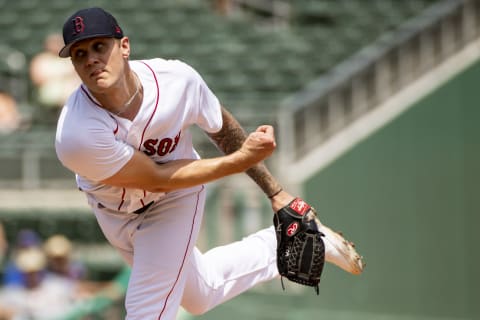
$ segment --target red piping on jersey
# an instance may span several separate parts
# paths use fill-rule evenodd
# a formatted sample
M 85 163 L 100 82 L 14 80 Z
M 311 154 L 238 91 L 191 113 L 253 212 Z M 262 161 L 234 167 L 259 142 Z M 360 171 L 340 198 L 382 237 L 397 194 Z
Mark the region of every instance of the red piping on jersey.
M 144 61 L 140 61 L 152 72 L 153 77 L 154 77 L 157 90 L 156 100 L 155 103 L 155 107 L 142 132 L 141 140 L 139 144 L 138 148 L 139 152 L 143 143 L 146 130 L 151 122 L 156 111 L 158 107 L 160 91 L 159 88 L 159 84 L 155 73 L 151 67 L 146 63 Z M 146 197 L 146 190 L 143 190 L 144 197 Z M 143 202 L 143 198 L 141 201 L 142 205 L 144 205 Z
M 81 88 L 82 90 L 91 101 L 96 105 L 102 108 L 104 107 L 97 102 L 95 100 L 84 87 L 82 84 Z
M 151 71 L 154 78 L 157 90 L 155 105 L 154 109 L 143 130 L 140 142 L 138 148 L 140 151 L 144 139 L 146 130 L 151 122 L 156 111 L 158 107 L 160 90 L 159 89 L 159 85 L 158 80 L 154 71 L 148 64 L 143 61 L 139 61 L 142 63 Z M 85 88 L 82 85 L 81 88 L 82 90 L 91 101 L 96 105 L 102 108 L 104 108 L 93 99 Z M 125 201 L 126 190 L 122 187 L 122 195 L 120 205 L 117 207 L 119 212 Z M 116 127 L 112 133 L 117 134 L 119 127 L 117 120 L 113 116 L 109 115 L 114 119 L 116 123 Z M 143 189 L 144 197 L 146 196 L 146 191 Z M 141 202 L 143 206 L 143 198 Z
M 126 193 L 126 189 L 124 188 L 122 188 L 122 192 L 121 201 L 117 209 L 119 212 L 125 200 L 124 198 Z
M 119 129 L 119 125 L 117 119 L 116 119 L 111 115 L 109 114 L 111 118 L 115 121 L 116 124 L 116 128 L 114 129 L 113 134 L 115 135 L 117 134 Z
M 151 67 L 146 63 L 144 61 L 140 61 L 152 72 L 152 74 L 155 80 L 157 90 L 157 94 L 156 98 L 155 107 L 152 113 L 143 130 L 140 143 L 138 147 L 138 150 L 140 150 L 141 146 L 142 146 L 146 130 L 152 120 L 153 117 L 156 112 L 158 106 L 160 90 L 159 89 L 159 84 L 155 73 Z
M 183 269 L 187 255 L 188 249 L 190 245 L 192 238 L 193 231 L 198 210 L 200 193 L 204 190 L 204 186 L 203 184 L 201 189 L 197 194 L 197 199 L 196 203 L 195 210 L 192 220 L 190 232 L 188 239 L 188 241 L 185 249 L 183 258 L 174 283 L 172 287 L 166 297 L 164 305 L 157 319 L 158 320 L 160 320 L 164 311 L 165 311 L 169 298 L 175 288 Z
M 82 90 L 89 99 L 91 102 L 100 107 L 103 109 L 103 106 L 96 102 L 95 100 L 84 87 L 82 84 L 81 88 Z M 110 114 L 108 115 L 115 121 L 116 125 L 116 127 L 113 132 L 115 136 L 118 132 L 119 128 L 118 121 Z

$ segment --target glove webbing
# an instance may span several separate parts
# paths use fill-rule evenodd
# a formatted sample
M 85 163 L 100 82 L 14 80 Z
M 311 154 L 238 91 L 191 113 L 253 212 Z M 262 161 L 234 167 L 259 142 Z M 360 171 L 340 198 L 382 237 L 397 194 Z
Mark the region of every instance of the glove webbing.
M 304 232 L 299 234 L 294 238 L 293 242 L 289 248 L 286 248 L 285 259 L 284 263 L 286 264 L 284 269 L 289 271 L 281 275 L 281 282 L 283 290 L 286 290 L 283 282 L 283 276 L 292 281 L 300 284 L 314 287 L 314 288 L 318 296 L 319 290 L 320 275 L 323 269 L 324 251 L 324 247 L 321 233 L 312 233 Z M 295 258 L 297 256 L 303 257 L 301 261 Z M 312 277 L 311 274 L 319 276 Z M 311 254 L 306 253 L 311 252 Z

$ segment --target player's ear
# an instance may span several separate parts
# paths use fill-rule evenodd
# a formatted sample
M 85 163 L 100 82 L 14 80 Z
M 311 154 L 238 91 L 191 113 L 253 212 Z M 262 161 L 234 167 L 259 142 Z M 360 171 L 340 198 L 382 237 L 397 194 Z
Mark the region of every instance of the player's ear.
M 126 59 L 128 59 L 130 54 L 130 46 L 128 37 L 124 37 L 120 39 L 120 47 L 122 54 L 122 56 Z

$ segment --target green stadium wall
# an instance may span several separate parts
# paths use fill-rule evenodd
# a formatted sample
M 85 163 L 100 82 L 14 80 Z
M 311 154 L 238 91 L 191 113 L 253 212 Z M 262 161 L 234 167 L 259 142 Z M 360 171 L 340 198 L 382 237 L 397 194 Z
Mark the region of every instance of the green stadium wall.
M 389 315 L 384 319 L 480 319 L 480 275 L 479 233 L 480 221 L 479 179 L 480 157 L 480 64 L 478 62 L 418 102 L 399 117 L 356 146 L 332 164 L 307 181 L 305 198 L 317 207 L 322 220 L 328 225 L 340 229 L 357 244 L 357 248 L 366 257 L 367 269 L 361 277 L 352 277 L 335 268 L 329 266 L 325 269 L 319 302 L 320 309 L 356 310 L 363 313 Z

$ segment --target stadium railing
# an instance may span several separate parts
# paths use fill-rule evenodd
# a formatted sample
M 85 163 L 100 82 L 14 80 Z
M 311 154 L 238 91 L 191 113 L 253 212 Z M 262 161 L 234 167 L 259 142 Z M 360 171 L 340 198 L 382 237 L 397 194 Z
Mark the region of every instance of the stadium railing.
M 385 34 L 378 40 L 343 62 L 337 65 L 309 85 L 306 89 L 293 94 L 282 102 L 278 116 L 280 148 L 278 165 L 284 168 L 297 161 L 351 123 L 360 116 L 373 109 L 386 99 L 406 86 L 412 81 L 435 67 L 479 37 L 480 33 L 480 2 L 472 0 L 446 0 L 434 4 L 418 16 L 406 21 L 399 29 Z

